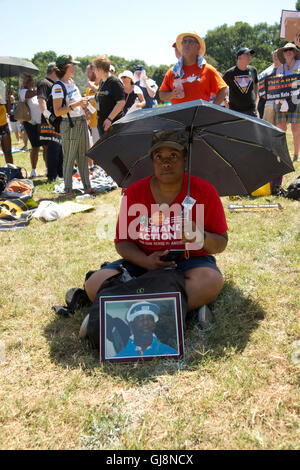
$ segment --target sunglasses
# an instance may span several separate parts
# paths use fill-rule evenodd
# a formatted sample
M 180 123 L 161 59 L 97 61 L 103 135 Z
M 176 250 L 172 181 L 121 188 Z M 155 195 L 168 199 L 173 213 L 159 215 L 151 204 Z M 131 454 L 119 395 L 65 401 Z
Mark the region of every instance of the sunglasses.
M 198 41 L 194 39 L 183 39 L 182 42 L 182 44 L 193 44 L 198 43 Z
M 283 52 L 293 51 L 297 49 L 294 48 L 287 48 L 289 49 L 284 49 Z

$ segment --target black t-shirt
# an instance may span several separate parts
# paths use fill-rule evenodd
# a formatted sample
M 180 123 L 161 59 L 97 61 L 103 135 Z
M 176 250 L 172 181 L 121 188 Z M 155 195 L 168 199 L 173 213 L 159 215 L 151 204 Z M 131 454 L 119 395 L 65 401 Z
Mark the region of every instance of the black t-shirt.
M 103 126 L 103 123 L 115 106 L 117 102 L 121 100 L 125 100 L 124 86 L 118 78 L 112 75 L 107 78 L 107 80 L 100 85 L 97 95 L 99 103 L 98 119 L 98 123 Z M 119 119 L 124 116 L 123 110 L 114 118 L 113 122 Z
M 146 87 L 142 87 L 140 84 L 140 80 L 135 83 L 141 89 L 144 96 L 145 102 L 146 100 L 146 106 L 145 104 L 144 109 L 148 108 L 152 108 L 154 103 L 154 99 L 150 97 L 150 96 Z
M 123 110 L 124 114 L 126 114 L 128 110 L 132 107 L 138 97 L 134 90 L 129 94 L 125 93 L 125 98 L 126 102 L 124 107 Z
M 47 100 L 49 96 L 51 93 L 52 87 L 55 82 L 51 79 L 49 78 L 45 78 L 41 80 L 40 80 L 37 85 L 37 95 L 38 99 L 39 97 L 43 99 L 47 102 Z M 47 122 L 43 115 L 42 116 L 42 123 L 44 124 Z
M 223 78 L 229 88 L 229 108 L 239 112 L 255 110 L 256 108 L 256 97 L 254 89 L 254 84 L 258 83 L 257 72 L 256 68 L 249 65 L 246 70 L 241 70 L 236 66 L 231 68 L 224 73 Z

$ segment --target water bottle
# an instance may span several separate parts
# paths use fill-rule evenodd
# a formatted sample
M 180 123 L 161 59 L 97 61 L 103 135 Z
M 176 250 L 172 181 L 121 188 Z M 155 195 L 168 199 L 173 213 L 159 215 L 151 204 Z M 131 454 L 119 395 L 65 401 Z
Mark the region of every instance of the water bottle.
M 174 79 L 174 85 L 177 91 L 178 90 L 179 92 L 178 99 L 184 98 L 185 94 L 183 86 L 181 79 L 182 78 L 178 78 Z

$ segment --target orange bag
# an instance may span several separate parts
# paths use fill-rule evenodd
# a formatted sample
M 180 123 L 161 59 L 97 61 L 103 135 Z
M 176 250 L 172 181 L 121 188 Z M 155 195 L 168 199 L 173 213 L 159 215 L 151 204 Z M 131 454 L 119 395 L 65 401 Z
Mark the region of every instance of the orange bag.
M 6 188 L 6 191 L 17 193 L 25 195 L 32 195 L 33 191 L 33 187 L 32 182 L 24 179 L 22 180 L 17 179 L 13 179 Z

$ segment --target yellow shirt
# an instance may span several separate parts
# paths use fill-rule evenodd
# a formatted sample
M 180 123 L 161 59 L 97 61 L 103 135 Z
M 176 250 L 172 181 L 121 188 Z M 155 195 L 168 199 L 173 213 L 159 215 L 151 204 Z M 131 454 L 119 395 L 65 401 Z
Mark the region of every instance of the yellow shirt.
M 90 128 L 97 127 L 97 111 L 90 115 Z M 90 87 L 86 88 L 86 96 L 91 96 L 95 95 L 95 90 L 94 92 Z M 91 104 L 96 108 L 96 102 L 93 100 L 91 100 Z
M 3 125 L 7 124 L 7 119 L 6 115 L 7 111 L 6 109 L 6 105 L 2 104 L 1 106 L 0 104 L 0 126 L 5 126 Z

